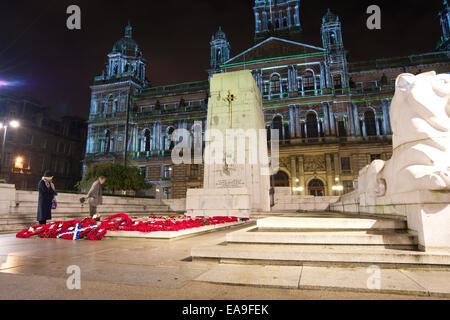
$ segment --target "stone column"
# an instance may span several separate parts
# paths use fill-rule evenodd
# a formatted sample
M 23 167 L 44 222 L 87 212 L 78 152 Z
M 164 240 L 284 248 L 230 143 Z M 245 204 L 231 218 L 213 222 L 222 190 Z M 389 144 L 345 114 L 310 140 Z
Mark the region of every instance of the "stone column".
M 361 135 L 360 130 L 360 126 L 358 112 L 357 104 L 353 103 L 352 102 L 353 108 L 353 118 L 355 129 L 355 136 L 357 136 L 357 137 Z
M 301 128 L 302 124 L 301 124 L 299 115 L 299 111 L 297 106 L 295 106 L 295 114 L 296 132 L 296 137 L 301 138 Z
M 291 178 L 291 188 L 294 188 L 292 187 L 296 186 L 297 173 L 296 160 L 296 156 L 291 156 L 290 159 Z
M 304 190 L 303 191 L 301 194 L 306 194 L 305 178 L 304 171 L 304 159 L 303 155 L 301 155 L 297 157 L 298 159 L 298 169 L 299 185 L 301 188 L 302 186 Z
M 334 116 L 333 107 L 331 103 L 328 103 L 329 108 L 330 120 L 330 135 L 332 136 L 336 136 L 335 120 Z
M 391 119 L 390 114 L 391 104 L 391 100 L 390 100 L 386 102 L 387 110 L 387 116 L 388 122 L 387 120 L 388 132 L 390 134 L 392 134 L 392 132 Z
M 387 108 L 386 101 L 383 100 L 382 102 L 383 116 L 383 129 L 384 135 L 388 135 L 389 134 L 388 129 L 388 113 Z
M 381 135 L 379 123 L 379 118 L 377 117 L 375 117 L 376 127 L 377 132 L 377 136 L 380 136 Z
M 347 103 L 348 117 L 348 124 L 349 134 L 350 136 L 354 136 L 355 134 L 355 125 L 353 117 L 353 105 L 349 103 Z
M 295 137 L 296 129 L 295 115 L 295 111 L 294 106 L 290 106 L 289 108 L 290 126 L 290 133 L 291 139 Z
M 288 66 L 288 91 L 291 92 L 293 91 L 293 78 L 292 74 L 293 74 L 292 70 L 292 66 Z
M 334 153 L 333 155 L 334 159 L 334 166 L 335 178 L 339 178 L 339 182 L 341 182 L 340 171 L 341 173 L 340 158 L 338 153 Z
M 333 185 L 333 178 L 331 162 L 331 156 L 330 154 L 326 154 L 326 169 L 328 193 L 329 196 L 333 195 L 332 187 Z
M 292 25 L 291 16 L 291 7 L 288 7 L 287 10 L 288 19 L 288 23 L 289 29 Z
M 329 136 L 330 134 L 330 127 L 329 122 L 330 124 L 329 118 L 329 114 L 327 106 L 327 104 L 325 103 L 322 104 L 322 108 L 324 115 L 324 134 L 325 136 Z
M 367 135 L 366 130 L 365 119 L 363 118 L 359 119 L 362 120 L 362 134 L 365 138 Z

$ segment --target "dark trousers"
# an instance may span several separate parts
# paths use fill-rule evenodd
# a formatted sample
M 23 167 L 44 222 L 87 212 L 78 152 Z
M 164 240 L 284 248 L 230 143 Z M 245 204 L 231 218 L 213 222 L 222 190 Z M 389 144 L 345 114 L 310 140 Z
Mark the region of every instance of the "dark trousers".
M 89 205 L 89 213 L 92 218 L 96 213 L 97 209 L 97 207 L 90 204 Z
M 46 223 L 47 225 L 46 220 L 43 220 L 39 221 L 39 224 L 42 225 L 46 225 Z

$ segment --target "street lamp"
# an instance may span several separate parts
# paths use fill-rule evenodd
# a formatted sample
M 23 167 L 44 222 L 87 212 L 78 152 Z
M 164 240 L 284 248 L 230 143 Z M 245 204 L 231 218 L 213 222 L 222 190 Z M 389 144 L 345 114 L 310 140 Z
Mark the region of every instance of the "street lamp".
M 1 173 L 3 168 L 4 158 L 4 154 L 6 141 L 7 131 L 9 126 L 11 126 L 13 128 L 17 128 L 21 125 L 20 124 L 18 121 L 14 120 L 9 121 L 4 120 L 4 121 L 0 123 L 0 129 L 4 129 L 2 143 L 1 155 L 0 170 L 0 175 Z

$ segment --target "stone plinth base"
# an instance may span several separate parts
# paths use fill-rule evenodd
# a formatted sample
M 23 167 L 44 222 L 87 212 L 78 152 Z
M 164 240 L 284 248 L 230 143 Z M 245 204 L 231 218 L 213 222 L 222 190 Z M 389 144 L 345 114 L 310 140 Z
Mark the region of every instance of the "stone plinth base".
M 251 209 L 251 196 L 246 188 L 224 188 L 220 189 L 188 189 L 187 191 L 186 208 L 188 216 L 203 216 L 207 217 L 222 216 L 250 217 Z
M 357 191 L 343 196 L 339 202 L 331 205 L 331 211 L 386 215 L 395 215 L 406 217 L 409 230 L 417 233 L 420 249 L 427 252 L 443 252 L 450 253 L 450 192 L 446 191 L 424 191 L 418 191 L 388 195 L 382 197 L 374 198 L 374 204 L 369 203 L 360 197 Z

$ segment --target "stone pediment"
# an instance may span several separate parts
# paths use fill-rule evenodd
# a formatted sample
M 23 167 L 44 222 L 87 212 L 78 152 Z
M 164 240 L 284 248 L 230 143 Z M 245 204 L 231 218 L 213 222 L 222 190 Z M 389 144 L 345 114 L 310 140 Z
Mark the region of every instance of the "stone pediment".
M 243 52 L 228 60 L 225 64 L 232 64 L 252 61 L 257 60 L 274 58 L 299 55 L 318 54 L 326 52 L 325 49 L 292 41 L 274 37 L 272 37 Z

